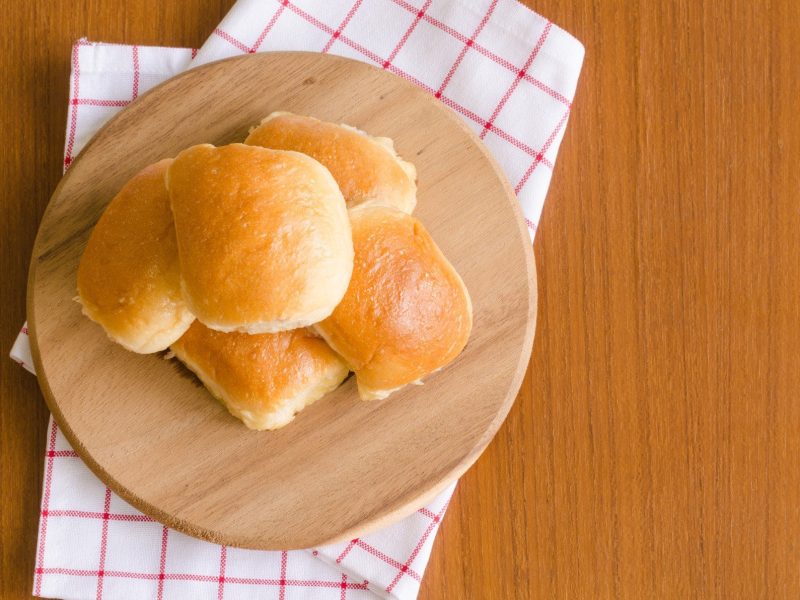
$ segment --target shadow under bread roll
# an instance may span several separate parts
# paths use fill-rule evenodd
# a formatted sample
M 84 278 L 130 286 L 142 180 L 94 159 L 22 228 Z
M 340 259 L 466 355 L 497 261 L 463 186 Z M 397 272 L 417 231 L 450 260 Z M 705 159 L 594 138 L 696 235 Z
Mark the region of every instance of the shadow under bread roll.
M 443 367 L 454 359 L 466 345 L 472 326 L 472 306 L 468 292 L 461 278 L 419 221 L 398 209 L 376 205 L 363 205 L 350 210 L 355 255 L 354 270 L 347 293 L 332 315 L 314 327 L 356 374 L 360 397 L 365 400 L 384 398 L 406 384 L 419 382 L 421 378 Z
M 103 327 L 110 339 L 137 353 L 150 353 L 164 350 L 184 333 L 194 319 L 181 294 L 178 255 L 173 220 L 163 176 L 173 159 L 166 159 L 147 167 L 134 176 L 111 201 L 92 232 L 79 264 L 77 280 L 78 300 L 85 315 Z
M 225 332 L 263 333 L 290 330 L 309 325 L 329 316 L 346 291 L 352 270 L 353 254 L 350 226 L 344 200 L 335 181 L 326 168 L 312 158 L 300 153 L 236 144 L 220 147 L 202 143 L 182 151 L 168 170 L 166 180 L 174 218 L 181 272 L 183 298 L 197 318 L 210 328 Z
M 315 118 L 286 112 L 273 112 L 252 129 L 244 143 L 270 148 L 299 151 L 313 157 L 329 169 L 339 186 L 350 208 L 366 202 L 377 202 L 390 205 L 411 214 L 416 204 L 416 170 L 413 164 L 403 160 L 397 154 L 392 140 L 385 137 L 374 137 L 353 127 L 322 121 Z
M 280 428 L 292 421 L 296 413 L 339 386 L 349 373 L 345 364 L 322 339 L 305 329 L 267 334 L 224 333 L 211 330 L 197 320 L 183 336 L 172 345 L 171 349 L 177 358 L 199 377 L 211 394 L 223 403 L 232 415 L 240 419 L 250 429 L 260 430 Z

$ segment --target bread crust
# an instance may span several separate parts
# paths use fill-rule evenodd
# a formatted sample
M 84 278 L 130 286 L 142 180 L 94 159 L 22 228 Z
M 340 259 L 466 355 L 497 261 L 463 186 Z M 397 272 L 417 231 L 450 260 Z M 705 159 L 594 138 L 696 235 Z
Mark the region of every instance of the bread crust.
M 78 299 L 85 315 L 102 326 L 112 340 L 137 353 L 150 353 L 164 350 L 184 333 L 194 319 L 181 294 L 179 264 L 176 240 L 168 194 L 164 182 L 164 175 L 172 160 L 166 159 L 145 168 L 128 181 L 110 203 L 94 228 L 81 258 L 77 277 Z
M 269 334 L 224 333 L 211 330 L 197 320 L 183 336 L 171 346 L 174 355 L 199 377 L 211 394 L 222 402 L 232 415 L 240 419 L 250 429 L 260 430 L 280 428 L 292 421 L 296 413 L 336 388 L 349 374 L 345 364 L 322 339 L 305 329 Z
M 314 323 L 328 316 L 344 295 L 351 275 L 353 256 L 351 233 L 344 200 L 335 181 L 326 168 L 313 159 L 300 153 L 236 144 L 220 147 L 203 144 L 186 149 L 177 156 L 167 173 L 167 183 L 174 217 L 184 299 L 197 318 L 210 328 L 226 332 L 266 333 L 294 329 Z
M 363 203 L 376 202 L 390 205 L 411 214 L 416 204 L 416 170 L 413 164 L 405 161 L 397 155 L 392 139 L 382 137 L 373 137 L 353 127 L 322 121 L 312 117 L 285 112 L 273 112 L 251 131 L 244 143 L 270 148 L 299 151 L 313 157 L 328 168 L 338 183 L 349 207 L 353 207 Z
M 356 374 L 361 399 L 383 398 L 407 384 L 414 383 L 451 362 L 466 345 L 472 326 L 472 306 L 468 292 L 461 278 L 417 219 L 395 208 L 376 205 L 365 205 L 350 210 L 355 254 L 354 270 L 347 293 L 330 317 L 315 326 L 315 330 L 341 355 Z

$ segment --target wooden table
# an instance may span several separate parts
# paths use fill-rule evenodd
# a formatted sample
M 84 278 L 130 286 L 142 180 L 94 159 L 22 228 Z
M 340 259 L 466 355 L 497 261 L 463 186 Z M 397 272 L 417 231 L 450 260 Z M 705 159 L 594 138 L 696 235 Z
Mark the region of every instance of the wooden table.
M 539 327 L 530 371 L 516 405 L 495 441 L 459 486 L 434 548 L 420 598 L 780 598 L 800 595 L 800 191 L 800 4 L 793 0 L 628 2 L 540 0 L 529 3 L 582 40 L 587 48 L 586 63 L 536 242 L 540 292 Z M 0 113 L 5 148 L 0 157 L 2 187 L 2 328 L 0 332 L 0 437 L 2 561 L 0 597 L 27 597 L 31 590 L 47 413 L 34 378 L 5 358 L 24 314 L 24 293 L 28 259 L 39 218 L 60 176 L 71 41 L 82 35 L 98 40 L 191 46 L 200 44 L 232 3 L 228 0 L 141 1 L 82 0 L 12 0 L 6 3 L 0 67 L 4 85 Z

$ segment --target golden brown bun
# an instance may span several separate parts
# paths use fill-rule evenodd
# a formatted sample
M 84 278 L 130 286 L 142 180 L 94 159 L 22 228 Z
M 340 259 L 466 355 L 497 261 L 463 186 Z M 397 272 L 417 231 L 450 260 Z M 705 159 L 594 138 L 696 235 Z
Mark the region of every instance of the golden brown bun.
M 207 328 L 197 320 L 180 339 L 172 345 L 172 350 L 179 359 L 202 380 L 212 395 L 221 401 L 234 416 L 242 420 L 248 428 L 259 430 L 280 428 L 293 420 L 295 414 L 337 387 L 347 376 L 348 370 L 344 363 L 327 345 L 324 341 L 305 329 L 269 334 L 220 333 Z
M 173 221 L 163 175 L 173 160 L 166 159 L 147 167 L 132 178 L 111 201 L 92 232 L 79 264 L 77 281 L 79 301 L 85 315 L 102 326 L 110 338 L 133 352 L 148 353 L 164 350 L 184 333 L 194 318 L 181 296 L 178 257 Z
M 413 164 L 403 161 L 396 153 L 391 139 L 372 137 L 352 127 L 325 122 L 311 117 L 301 116 L 286 112 L 274 112 L 265 118 L 260 125 L 252 130 L 244 143 L 270 148 L 299 151 L 313 157 L 328 168 L 338 183 L 349 207 L 375 201 L 393 206 L 411 214 L 416 204 L 416 171 Z
M 314 323 L 328 316 L 345 293 L 352 272 L 353 254 L 350 228 L 344 200 L 333 177 L 320 163 L 303 154 L 237 144 L 219 147 L 204 144 L 189 148 L 178 155 L 166 175 L 175 222 L 184 297 L 193 313 L 207 326 L 219 331 L 261 333 L 294 329 Z
M 345 297 L 329 318 L 314 327 L 356 374 L 361 399 L 383 398 L 397 389 L 441 368 L 454 359 L 465 346 L 472 327 L 472 310 L 470 298 L 464 283 L 419 221 L 395 208 L 367 205 L 350 210 L 355 256 L 354 271 Z

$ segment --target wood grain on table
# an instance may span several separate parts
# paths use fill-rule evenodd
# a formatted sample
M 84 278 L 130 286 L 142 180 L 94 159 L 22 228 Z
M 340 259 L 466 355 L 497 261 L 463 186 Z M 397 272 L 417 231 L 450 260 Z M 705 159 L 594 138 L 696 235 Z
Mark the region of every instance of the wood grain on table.
M 800 290 L 800 73 L 800 4 L 793 0 L 628 2 L 541 0 L 528 3 L 582 40 L 587 49 L 586 62 L 535 244 L 540 288 L 539 324 L 531 367 L 518 400 L 505 425 L 477 465 L 463 477 L 435 543 L 420 598 L 792 598 L 800 595 Z M 0 156 L 2 186 L 0 376 L 0 524 L 2 548 L 1 598 L 28 597 L 31 591 L 47 414 L 34 378 L 5 357 L 23 319 L 27 262 L 38 222 L 61 171 L 71 41 L 78 37 L 141 44 L 198 46 L 230 7 L 230 0 L 186 0 L 182 2 L 87 0 L 11 0 L 5 3 L 0 69 L 4 86 L 0 114 L 5 147 Z

